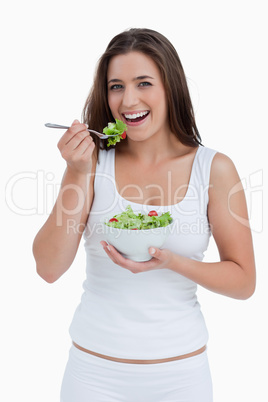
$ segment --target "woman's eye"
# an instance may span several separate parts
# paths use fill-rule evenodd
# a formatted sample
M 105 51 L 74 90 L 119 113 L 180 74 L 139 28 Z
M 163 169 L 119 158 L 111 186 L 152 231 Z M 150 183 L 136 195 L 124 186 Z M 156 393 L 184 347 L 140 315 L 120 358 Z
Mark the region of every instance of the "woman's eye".
M 145 87 L 153 85 L 149 82 L 142 82 L 138 85 L 141 87 Z
M 122 89 L 122 85 L 118 84 L 115 84 L 111 86 L 110 89 L 111 90 L 117 90 Z

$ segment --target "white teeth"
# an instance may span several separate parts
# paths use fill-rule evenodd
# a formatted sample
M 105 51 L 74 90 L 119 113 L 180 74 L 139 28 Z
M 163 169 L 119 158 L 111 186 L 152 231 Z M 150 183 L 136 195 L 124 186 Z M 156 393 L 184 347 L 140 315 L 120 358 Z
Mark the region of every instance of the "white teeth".
M 129 119 L 135 119 L 139 117 L 141 117 L 148 114 L 150 112 L 146 111 L 145 112 L 141 112 L 136 114 L 125 114 L 125 117 Z

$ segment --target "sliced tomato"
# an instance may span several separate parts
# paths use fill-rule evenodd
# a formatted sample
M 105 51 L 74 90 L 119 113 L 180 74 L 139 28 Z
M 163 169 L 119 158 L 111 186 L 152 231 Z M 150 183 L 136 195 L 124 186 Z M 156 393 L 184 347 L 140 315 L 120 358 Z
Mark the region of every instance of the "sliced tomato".
M 122 133 L 124 134 L 121 134 L 122 139 L 125 139 L 126 137 L 126 132 L 126 131 Z
M 153 210 L 149 212 L 148 215 L 149 216 L 158 216 L 158 213 L 154 210 Z
M 133 228 L 130 230 L 139 230 L 137 228 Z
M 117 222 L 119 221 L 115 218 L 112 218 L 108 221 L 111 222 Z

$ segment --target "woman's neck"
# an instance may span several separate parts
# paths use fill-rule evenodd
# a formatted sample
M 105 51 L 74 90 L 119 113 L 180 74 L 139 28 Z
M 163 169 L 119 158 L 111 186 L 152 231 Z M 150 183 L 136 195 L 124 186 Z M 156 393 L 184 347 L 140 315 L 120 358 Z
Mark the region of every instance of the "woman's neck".
M 171 159 L 179 156 L 189 152 L 189 148 L 181 143 L 174 134 L 170 133 L 169 135 L 158 137 L 159 138 L 153 137 L 143 141 L 134 141 L 129 139 L 117 145 L 118 152 L 123 153 L 134 159 L 144 165 L 156 165 L 162 161 L 167 159 Z

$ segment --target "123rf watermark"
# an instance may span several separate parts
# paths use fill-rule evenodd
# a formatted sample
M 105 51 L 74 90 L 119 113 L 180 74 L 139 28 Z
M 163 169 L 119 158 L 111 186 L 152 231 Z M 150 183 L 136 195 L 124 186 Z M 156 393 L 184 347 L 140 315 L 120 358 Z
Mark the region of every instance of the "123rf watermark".
M 47 216 L 51 211 L 60 191 L 61 184 L 56 182 L 55 175 L 51 172 L 47 172 L 40 170 L 35 172 L 31 171 L 20 172 L 12 175 L 6 184 L 5 193 L 6 206 L 15 214 L 22 216 L 42 215 Z M 262 168 L 251 173 L 246 177 L 241 179 L 242 185 L 245 192 L 247 203 L 250 225 L 252 231 L 260 234 L 263 230 L 264 202 L 264 193 L 263 189 L 264 181 L 264 174 Z M 241 184 L 239 183 L 230 190 L 228 197 L 229 203 L 229 211 L 234 218 L 242 224 L 248 226 L 248 221 L 232 210 L 231 205 L 232 198 L 237 192 L 241 191 Z M 72 187 L 77 194 L 78 203 L 74 209 L 63 209 L 65 214 L 70 216 L 79 211 L 79 202 L 83 203 L 83 195 L 77 185 Z M 140 187 L 139 194 L 142 200 L 142 190 Z M 111 210 L 113 209 L 115 200 L 112 200 Z M 79 226 L 78 231 L 82 231 L 84 229 Z M 106 209 L 105 213 L 106 215 L 110 212 Z M 72 220 L 72 231 L 74 229 Z M 125 194 L 121 194 L 121 202 L 123 195 Z M 105 178 L 110 180 L 108 176 Z M 64 191 L 71 188 L 61 190 Z M 178 209 L 180 204 L 178 202 Z M 179 210 L 182 214 L 184 212 Z

